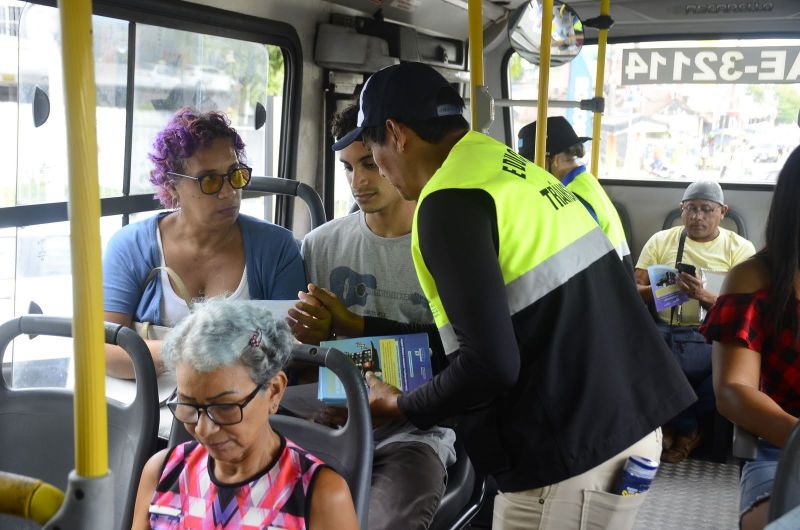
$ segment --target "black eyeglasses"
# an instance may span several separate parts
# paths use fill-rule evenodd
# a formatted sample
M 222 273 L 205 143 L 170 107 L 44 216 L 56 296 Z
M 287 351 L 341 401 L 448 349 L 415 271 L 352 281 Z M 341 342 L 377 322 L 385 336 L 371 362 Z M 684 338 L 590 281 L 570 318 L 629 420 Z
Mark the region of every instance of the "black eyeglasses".
M 216 174 L 210 173 L 195 177 L 173 172 L 167 172 L 167 175 L 183 178 L 191 179 L 197 181 L 203 194 L 213 195 L 217 194 L 222 189 L 226 177 L 233 189 L 242 189 L 251 181 L 252 168 L 242 165 L 237 164 L 230 167 L 226 174 Z
M 265 385 L 260 383 L 241 403 L 233 403 L 200 405 L 185 403 L 181 403 L 173 400 L 177 398 L 177 389 L 169 399 L 166 404 L 169 409 L 177 420 L 186 424 L 194 424 L 198 423 L 201 411 L 205 411 L 208 418 L 217 425 L 222 426 L 237 424 L 243 420 L 243 409 L 254 399 L 257 394 Z
M 680 208 L 689 215 L 697 215 L 708 216 L 719 208 L 719 206 L 711 206 L 705 205 L 698 207 L 691 205 L 685 205 Z

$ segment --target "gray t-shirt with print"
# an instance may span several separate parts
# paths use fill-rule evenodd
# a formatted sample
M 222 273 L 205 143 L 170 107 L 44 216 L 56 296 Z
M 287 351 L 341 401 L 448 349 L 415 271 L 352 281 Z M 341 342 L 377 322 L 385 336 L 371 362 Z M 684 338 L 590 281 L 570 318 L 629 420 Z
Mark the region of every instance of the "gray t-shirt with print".
M 390 239 L 378 236 L 367 227 L 364 213 L 360 211 L 324 224 L 306 235 L 302 245 L 302 252 L 308 281 L 330 290 L 338 296 L 352 312 L 366 316 L 375 316 L 401 322 L 432 323 L 433 319 L 428 303 L 419 284 L 411 256 L 411 234 Z M 454 443 L 455 435 L 452 430 L 439 427 L 424 431 L 419 430 L 409 423 L 398 426 L 394 425 L 377 428 L 374 433 L 377 448 L 395 442 L 424 442 L 435 450 L 445 466 L 455 461 Z

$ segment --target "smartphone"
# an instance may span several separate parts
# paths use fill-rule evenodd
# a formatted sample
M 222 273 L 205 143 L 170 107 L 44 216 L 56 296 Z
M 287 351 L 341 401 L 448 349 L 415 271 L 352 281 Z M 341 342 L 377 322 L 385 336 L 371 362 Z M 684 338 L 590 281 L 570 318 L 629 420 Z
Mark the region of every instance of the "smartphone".
M 696 269 L 694 265 L 683 263 L 680 263 L 676 264 L 676 269 L 680 272 L 684 272 L 693 276 L 696 276 Z

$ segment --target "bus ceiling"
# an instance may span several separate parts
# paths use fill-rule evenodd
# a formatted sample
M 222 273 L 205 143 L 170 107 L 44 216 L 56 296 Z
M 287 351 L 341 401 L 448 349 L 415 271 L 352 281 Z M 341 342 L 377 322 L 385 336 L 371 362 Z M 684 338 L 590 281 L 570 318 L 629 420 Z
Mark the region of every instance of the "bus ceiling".
M 722 36 L 738 36 L 782 33 L 787 36 L 800 34 L 800 9 L 797 0 L 749 0 L 745 1 L 719 0 L 611 0 L 611 11 L 615 26 L 609 35 L 609 40 L 645 40 L 679 35 L 686 39 Z M 468 22 L 467 0 L 399 0 L 381 3 L 379 8 L 373 0 L 328 0 L 332 3 L 359 11 L 367 17 L 377 17 L 382 20 L 396 22 L 431 34 L 464 40 L 468 37 Z M 496 26 L 505 27 L 510 14 L 529 0 L 483 0 L 484 29 L 486 34 Z M 600 15 L 600 2 L 596 0 L 570 0 L 569 4 L 584 21 Z M 490 48 L 491 40 L 485 35 L 485 47 Z M 596 36 L 594 32 L 586 37 L 590 41 Z

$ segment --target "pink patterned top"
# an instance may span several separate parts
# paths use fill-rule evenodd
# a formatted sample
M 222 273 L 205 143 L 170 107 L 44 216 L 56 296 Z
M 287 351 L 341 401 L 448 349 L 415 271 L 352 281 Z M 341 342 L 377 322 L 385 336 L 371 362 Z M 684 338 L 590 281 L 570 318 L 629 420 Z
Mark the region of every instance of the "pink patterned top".
M 270 529 L 305 530 L 308 526 L 312 488 L 317 472 L 324 466 L 323 462 L 281 436 L 281 443 L 277 459 L 253 477 L 236 484 L 224 484 L 217 481 L 213 471 L 214 463 L 204 446 L 194 441 L 184 443 L 175 447 L 168 452 L 161 475 L 149 508 L 151 528 L 155 530 L 189 529 L 196 530 L 220 530 L 224 529 L 265 530 Z

